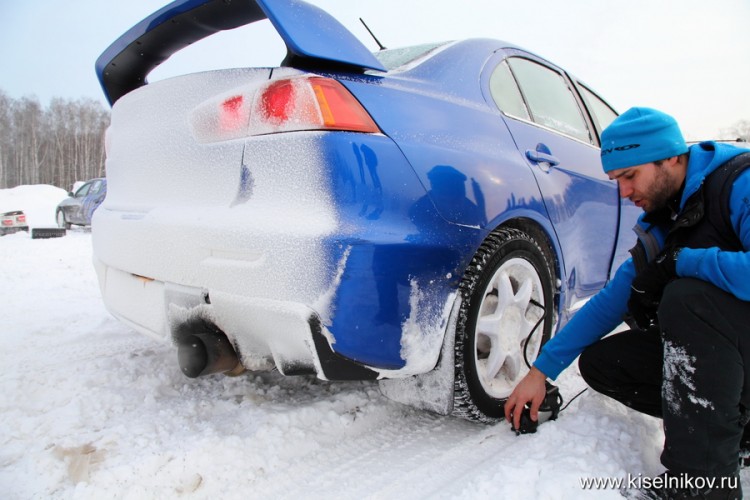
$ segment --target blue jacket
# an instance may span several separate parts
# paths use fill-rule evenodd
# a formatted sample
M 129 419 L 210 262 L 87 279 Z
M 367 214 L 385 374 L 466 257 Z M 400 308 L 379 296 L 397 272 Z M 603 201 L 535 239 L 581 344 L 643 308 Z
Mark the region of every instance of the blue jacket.
M 635 274 L 634 264 L 631 257 L 619 267 L 612 280 L 579 311 L 543 348 L 534 365 L 548 377 L 554 379 L 587 347 L 609 333 L 622 323 L 630 293 L 630 286 Z M 722 251 L 717 248 L 699 249 L 685 248 L 679 254 L 676 266 L 677 276 L 697 278 L 709 282 L 743 300 L 750 301 L 750 170 L 746 170 L 735 180 L 730 197 L 730 219 L 737 235 L 743 243 L 744 252 L 732 252 Z M 681 200 L 680 209 L 684 208 L 685 201 L 700 188 L 706 176 L 727 161 L 746 150 L 722 143 L 706 142 L 690 147 L 685 186 Z M 661 246 L 664 241 L 666 228 L 653 228 L 652 232 Z M 644 224 L 642 220 L 645 214 L 641 214 L 638 223 L 642 228 Z

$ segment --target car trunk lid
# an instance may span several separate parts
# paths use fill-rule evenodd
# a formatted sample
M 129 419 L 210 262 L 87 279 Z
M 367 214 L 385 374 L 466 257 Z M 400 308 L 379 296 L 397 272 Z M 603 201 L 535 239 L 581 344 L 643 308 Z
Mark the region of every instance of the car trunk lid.
M 259 85 L 267 82 L 272 70 L 255 68 L 212 71 L 181 76 L 157 82 L 130 93 L 119 100 L 113 108 L 111 123 L 106 137 L 108 190 L 105 207 L 109 209 L 144 213 L 157 206 L 201 205 L 206 206 L 228 204 L 236 194 L 240 180 L 244 143 L 242 138 L 214 143 L 201 144 L 196 141 L 191 117 L 197 108 L 207 100 L 237 88 Z

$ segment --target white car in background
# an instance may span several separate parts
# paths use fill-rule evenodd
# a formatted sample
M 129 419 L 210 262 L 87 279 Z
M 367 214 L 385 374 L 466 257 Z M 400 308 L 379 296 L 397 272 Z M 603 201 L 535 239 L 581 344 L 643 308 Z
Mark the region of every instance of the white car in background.
M 15 211 L 11 211 L 0 214 L 0 236 L 21 231 L 28 231 L 28 227 L 26 219 L 26 216 L 23 211 L 17 210 Z

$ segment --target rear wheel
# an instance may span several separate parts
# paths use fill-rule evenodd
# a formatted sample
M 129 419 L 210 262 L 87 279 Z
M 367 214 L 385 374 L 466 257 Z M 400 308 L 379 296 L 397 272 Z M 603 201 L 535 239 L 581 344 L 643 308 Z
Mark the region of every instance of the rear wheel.
M 58 227 L 66 229 L 70 229 L 71 225 L 70 223 L 66 222 L 65 216 L 63 211 L 62 210 L 58 210 L 56 214 L 56 220 Z
M 461 284 L 462 304 L 456 328 L 455 361 L 454 414 L 473 420 L 492 422 L 502 418 L 503 404 L 515 386 L 528 371 L 527 362 L 532 364 L 542 346 L 550 337 L 554 320 L 553 259 L 550 251 L 525 232 L 514 229 L 499 229 L 490 235 L 477 252 L 465 274 Z

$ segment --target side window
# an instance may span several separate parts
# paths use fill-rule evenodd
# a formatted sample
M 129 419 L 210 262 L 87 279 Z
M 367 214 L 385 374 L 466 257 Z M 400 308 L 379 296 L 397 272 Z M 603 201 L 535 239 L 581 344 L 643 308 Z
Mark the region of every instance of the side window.
M 610 108 L 606 103 L 595 94 L 583 85 L 579 84 L 579 88 L 584 101 L 586 104 L 595 122 L 598 134 L 603 130 L 617 117 L 617 113 Z
M 508 60 L 511 69 L 521 89 L 532 118 L 534 122 L 591 144 L 592 139 L 580 108 L 570 88 L 561 74 L 545 66 L 523 58 L 514 57 Z
M 74 197 L 78 198 L 83 197 L 87 195 L 91 186 L 91 183 L 86 183 L 76 191 Z
M 97 194 L 100 190 L 102 182 L 98 180 L 92 183 L 89 193 L 90 195 Z
M 496 67 L 490 78 L 490 92 L 497 106 L 507 115 L 527 120 L 531 120 L 522 96 L 514 78 L 506 61 L 504 61 Z

